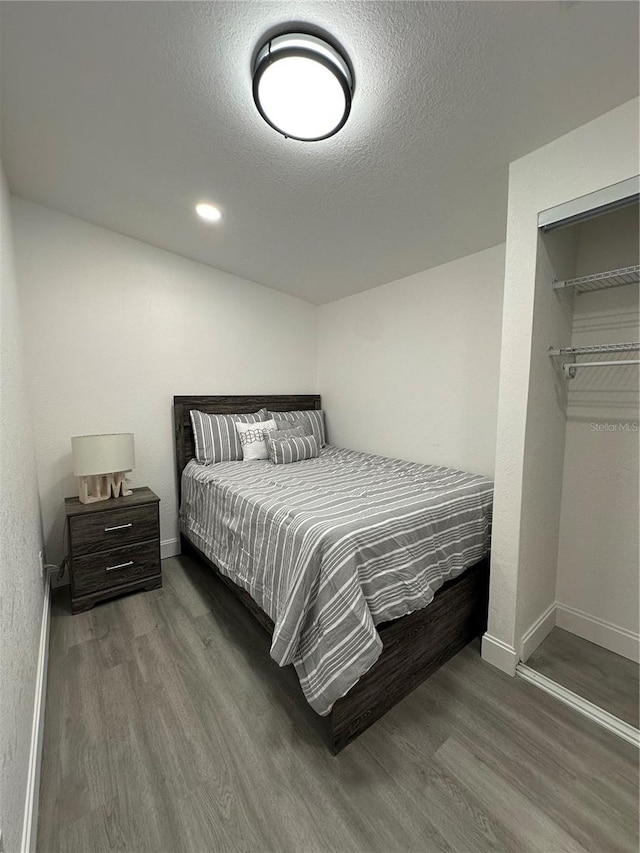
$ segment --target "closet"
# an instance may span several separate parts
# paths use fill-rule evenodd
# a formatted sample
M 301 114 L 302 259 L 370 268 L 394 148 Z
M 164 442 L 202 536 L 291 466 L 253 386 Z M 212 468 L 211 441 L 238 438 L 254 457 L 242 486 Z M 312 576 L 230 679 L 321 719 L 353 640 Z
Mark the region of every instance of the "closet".
M 557 339 L 549 340 L 547 355 L 556 401 L 566 417 L 564 439 L 556 582 L 555 627 L 526 661 L 526 667 L 638 730 L 639 538 L 639 408 L 640 347 L 639 318 L 639 239 L 638 196 L 617 209 L 583 212 L 578 221 L 553 222 L 540 228 L 537 285 L 553 291 L 544 324 Z

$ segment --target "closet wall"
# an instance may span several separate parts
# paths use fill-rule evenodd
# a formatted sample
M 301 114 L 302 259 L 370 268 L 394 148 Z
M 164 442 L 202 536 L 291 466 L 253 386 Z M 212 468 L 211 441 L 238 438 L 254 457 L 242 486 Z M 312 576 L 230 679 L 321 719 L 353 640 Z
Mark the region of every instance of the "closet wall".
M 639 99 L 635 99 L 510 164 L 497 442 L 489 624 L 482 645 L 483 658 L 513 676 L 519 659 L 536 646 L 555 618 L 566 433 L 566 381 L 560 384 L 547 347 L 565 345 L 571 340 L 572 312 L 570 305 L 560 303 L 551 287 L 544 266 L 554 268 L 553 250 L 543 244 L 538 229 L 538 213 L 628 180 L 639 174 Z M 564 265 L 577 269 L 580 242 L 565 248 Z
M 637 659 L 639 618 L 638 525 L 639 510 L 638 495 L 638 366 L 622 368 L 585 369 L 567 384 L 566 427 L 556 595 L 557 601 L 556 624 L 631 659 Z M 571 346 L 639 340 L 638 288 L 637 284 L 574 296 Z M 586 275 L 639 263 L 638 212 L 637 205 L 587 221 L 577 228 L 576 275 Z

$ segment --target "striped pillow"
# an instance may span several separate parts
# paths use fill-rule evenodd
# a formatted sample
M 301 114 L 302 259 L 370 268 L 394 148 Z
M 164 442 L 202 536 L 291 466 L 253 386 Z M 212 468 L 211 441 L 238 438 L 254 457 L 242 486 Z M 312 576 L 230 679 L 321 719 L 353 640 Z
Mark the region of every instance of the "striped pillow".
M 265 420 L 266 410 L 262 409 L 256 413 L 220 415 L 206 413 L 191 409 L 190 414 L 194 438 L 196 458 L 199 463 L 207 465 L 224 461 L 235 461 L 242 460 L 243 456 L 242 446 L 235 427 L 235 422 L 252 423 L 260 422 Z
M 301 430 L 296 434 L 309 435 L 313 435 L 309 420 L 304 420 L 296 419 L 294 420 L 275 420 L 276 425 L 276 429 L 281 431 L 291 429 Z
M 274 464 L 286 464 L 301 461 L 307 459 L 314 458 L 319 456 L 319 447 L 315 436 L 291 436 L 291 437 L 280 439 L 267 438 L 267 446 L 269 457 Z
M 304 425 L 308 424 L 311 428 L 311 434 L 316 438 L 319 448 L 324 447 L 326 442 L 324 415 L 323 410 L 306 410 L 302 411 L 282 412 L 268 412 L 268 417 L 280 421 L 287 421 L 292 422 L 301 421 Z
M 308 436 L 312 434 L 310 428 L 306 430 L 305 426 L 299 425 L 294 426 L 285 421 L 280 423 L 287 423 L 287 427 L 279 428 L 271 431 L 269 437 L 273 439 L 281 439 L 299 436 Z

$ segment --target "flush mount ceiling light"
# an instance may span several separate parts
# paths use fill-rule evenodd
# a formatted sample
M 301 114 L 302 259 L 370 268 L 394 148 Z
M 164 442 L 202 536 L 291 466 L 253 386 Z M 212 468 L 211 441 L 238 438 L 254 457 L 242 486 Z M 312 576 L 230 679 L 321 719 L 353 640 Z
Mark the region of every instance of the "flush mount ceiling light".
M 286 137 L 302 141 L 318 141 L 334 135 L 345 123 L 350 112 L 353 89 L 353 77 L 346 59 L 332 46 L 322 39 L 308 34 L 294 32 L 277 36 L 265 42 L 258 51 L 253 68 L 253 95 L 258 110 L 268 124 Z
M 213 223 L 220 221 L 222 217 L 222 213 L 220 209 L 209 203 L 203 203 L 196 204 L 196 212 L 200 218 L 208 222 Z

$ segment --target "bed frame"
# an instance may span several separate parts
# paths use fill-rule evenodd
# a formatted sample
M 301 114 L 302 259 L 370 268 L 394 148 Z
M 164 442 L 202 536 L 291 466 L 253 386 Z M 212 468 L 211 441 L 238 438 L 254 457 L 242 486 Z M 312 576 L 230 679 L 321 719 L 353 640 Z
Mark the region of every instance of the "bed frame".
M 456 579 L 447 583 L 438 591 L 429 607 L 377 626 L 384 646 L 380 657 L 345 696 L 336 702 L 329 717 L 331 750 L 336 754 L 476 637 L 485 631 L 487 621 L 489 578 L 489 560 L 485 558 Z M 254 412 L 262 407 L 275 411 L 321 409 L 320 395 L 269 395 L 262 396 L 174 396 L 174 422 L 178 493 L 180 498 L 182 470 L 195 453 L 189 412 L 193 409 L 216 414 Z M 244 590 L 238 586 L 181 533 L 182 553 L 192 553 L 214 570 L 217 576 L 242 602 L 265 629 L 272 634 L 274 626 L 271 620 Z

